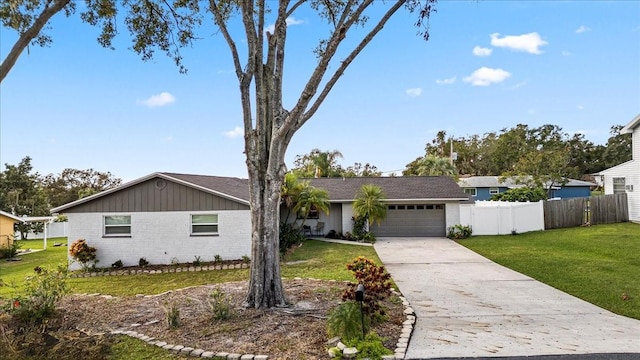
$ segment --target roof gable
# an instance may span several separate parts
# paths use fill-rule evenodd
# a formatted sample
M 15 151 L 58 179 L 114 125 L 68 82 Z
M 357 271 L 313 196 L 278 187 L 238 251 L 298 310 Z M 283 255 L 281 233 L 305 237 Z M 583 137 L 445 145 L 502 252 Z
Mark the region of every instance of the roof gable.
M 640 125 L 640 114 L 639 114 L 634 118 L 626 125 L 621 129 L 620 133 L 623 134 L 632 133 L 634 129 L 637 129 Z
M 152 211 L 159 211 L 182 208 L 193 206 L 200 209 L 208 208 L 215 205 L 215 198 L 211 198 L 211 196 L 240 204 L 244 208 L 248 207 L 248 189 L 246 181 L 241 179 L 235 178 L 165 173 L 154 173 L 122 185 L 52 209 L 51 213 L 58 213 L 80 208 L 91 209 L 90 211 L 98 211 L 100 207 L 106 211 L 143 211 L 148 208 Z M 170 196 L 161 204 L 157 204 L 152 201 L 156 194 L 143 189 L 140 194 L 124 194 L 140 187 L 144 187 L 146 182 L 163 180 L 180 187 L 191 189 L 192 194 L 181 194 L 179 199 L 171 200 L 175 196 Z M 193 200 L 198 195 L 193 192 L 202 192 L 210 195 L 203 200 L 199 199 Z M 96 203 L 109 200 L 113 203 L 109 205 L 102 205 L 95 208 Z M 224 208 L 229 208 L 229 204 L 227 204 Z M 208 178 L 205 182 L 202 178 Z M 202 200 L 206 204 L 200 204 Z M 191 204 L 197 201 L 198 204 Z
M 23 222 L 24 220 L 19 217 L 7 212 L 0 210 L 0 215 L 11 219 L 18 222 Z

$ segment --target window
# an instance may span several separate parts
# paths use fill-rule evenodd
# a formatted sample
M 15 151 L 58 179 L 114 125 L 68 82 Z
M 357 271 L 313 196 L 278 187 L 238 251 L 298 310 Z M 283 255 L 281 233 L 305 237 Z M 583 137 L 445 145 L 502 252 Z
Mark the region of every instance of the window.
M 616 177 L 614 178 L 613 179 L 613 193 L 624 193 L 625 191 L 625 178 L 623 177 Z
M 191 235 L 218 235 L 218 214 L 200 214 L 198 215 L 191 215 Z
M 319 212 L 317 208 L 313 205 L 311 205 L 311 207 L 306 217 L 305 216 L 304 210 L 300 210 L 297 215 L 297 219 L 319 219 Z
M 499 194 L 499 188 L 489 188 L 489 191 L 490 195 L 494 195 Z
M 127 215 L 111 215 L 109 216 L 104 216 L 104 236 L 131 236 L 131 216 Z
M 413 205 L 407 205 L 407 209 L 410 210 L 414 210 L 415 208 L 415 206 Z
M 475 188 L 465 188 L 463 189 L 464 193 L 474 196 L 474 197 L 477 196 L 477 189 Z
M 425 206 L 423 205 L 418 205 L 417 204 L 416 209 L 420 210 L 424 210 L 425 208 Z
M 390 210 L 395 210 L 396 208 L 396 206 L 394 205 L 389 205 L 388 208 Z

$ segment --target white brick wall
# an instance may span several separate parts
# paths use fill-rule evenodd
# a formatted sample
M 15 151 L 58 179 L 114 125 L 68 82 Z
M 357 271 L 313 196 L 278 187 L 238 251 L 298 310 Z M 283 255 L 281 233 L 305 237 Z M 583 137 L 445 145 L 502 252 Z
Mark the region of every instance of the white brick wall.
M 251 256 L 251 223 L 249 210 L 237 210 L 239 211 L 193 212 L 142 212 L 120 213 L 69 213 L 68 240 L 69 245 L 77 239 L 86 239 L 87 243 L 97 249 L 98 267 L 110 267 L 116 260 L 122 260 L 125 266 L 137 265 L 140 258 L 143 257 L 152 264 L 169 264 L 175 259 L 182 263 L 195 261 L 195 256 L 200 256 L 201 261 L 213 261 L 216 254 L 224 260 L 240 259 L 243 255 Z M 190 236 L 191 214 L 218 213 L 219 236 Z M 103 215 L 131 215 L 131 237 L 103 237 Z M 71 264 L 70 270 L 80 269 L 78 264 Z

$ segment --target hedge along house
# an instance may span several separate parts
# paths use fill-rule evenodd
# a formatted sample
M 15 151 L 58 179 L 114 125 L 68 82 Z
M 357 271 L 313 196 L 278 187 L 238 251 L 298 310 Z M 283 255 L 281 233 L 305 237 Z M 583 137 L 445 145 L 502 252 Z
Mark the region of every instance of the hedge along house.
M 96 248 L 100 267 L 107 267 L 120 259 L 125 266 L 137 265 L 143 256 L 150 264 L 163 264 L 192 262 L 198 257 L 203 261 L 212 261 L 218 254 L 223 260 L 238 259 L 251 254 L 251 229 L 248 185 L 246 179 L 166 173 L 154 173 L 114 188 L 55 208 L 51 212 L 68 215 L 68 245 L 78 239 L 85 239 L 89 245 Z M 80 269 L 79 264 L 71 263 L 70 269 Z
M 10 247 L 13 243 L 15 234 L 15 228 L 16 224 L 23 222 L 23 219 L 7 212 L 0 210 L 0 248 L 6 248 Z
M 324 223 L 324 233 L 333 230 L 339 233 L 351 232 L 353 227 L 353 202 L 359 190 L 363 185 L 370 184 L 378 186 L 382 189 L 386 197 L 387 213 L 386 218 L 378 225 L 371 225 L 369 230 L 378 237 L 438 237 L 445 236 L 448 227 L 460 223 L 460 203 L 470 201 L 468 197 L 450 176 L 411 176 L 409 177 L 364 177 L 342 178 L 325 178 L 307 179 L 312 186 L 327 190 L 331 206 L 329 215 L 319 212 L 315 212 L 316 223 L 308 218 L 306 223 L 314 227 L 317 222 Z

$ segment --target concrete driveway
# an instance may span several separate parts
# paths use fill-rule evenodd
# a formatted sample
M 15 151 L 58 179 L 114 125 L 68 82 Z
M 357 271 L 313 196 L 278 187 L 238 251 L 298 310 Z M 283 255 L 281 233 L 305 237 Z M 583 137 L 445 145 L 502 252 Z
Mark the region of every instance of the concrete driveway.
M 406 359 L 524 356 L 570 354 L 621 353 L 640 353 L 640 321 L 616 315 L 495 263 L 446 238 L 379 238 L 374 247 L 399 288 L 415 310 L 417 319 L 406 354 Z

